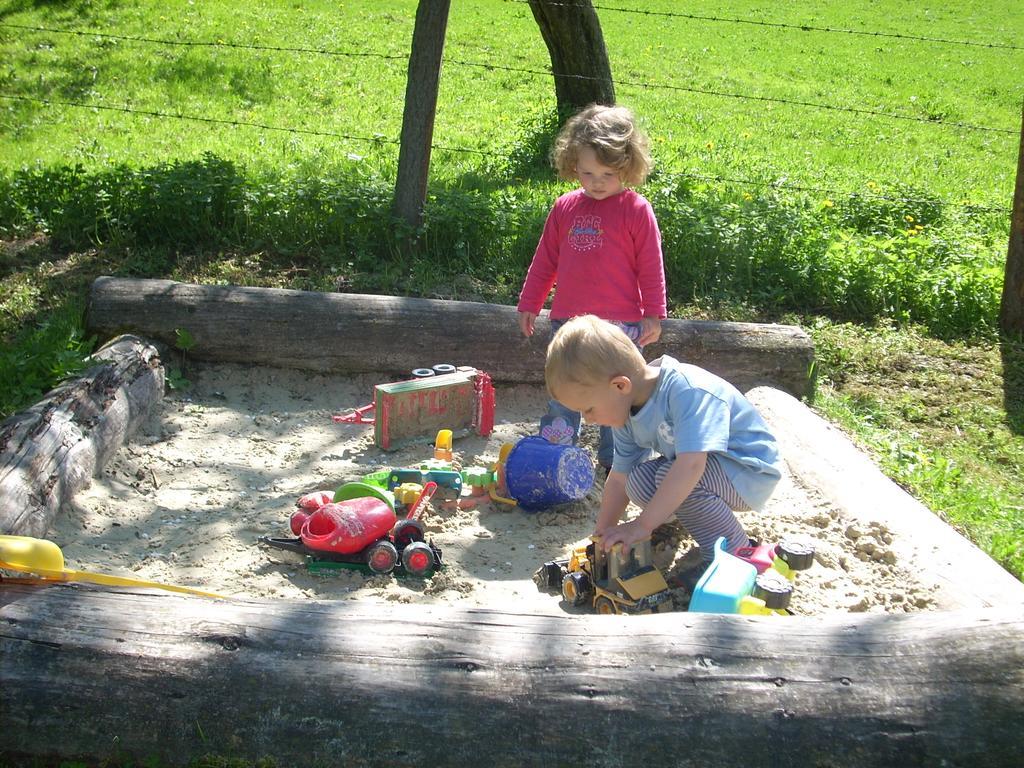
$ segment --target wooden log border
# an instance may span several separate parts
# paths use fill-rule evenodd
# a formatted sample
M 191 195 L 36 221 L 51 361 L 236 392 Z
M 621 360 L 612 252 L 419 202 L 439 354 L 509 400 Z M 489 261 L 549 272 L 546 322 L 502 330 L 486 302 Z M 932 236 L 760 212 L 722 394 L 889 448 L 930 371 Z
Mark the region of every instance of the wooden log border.
M 0 754 L 37 757 L 77 756 L 99 764 L 114 758 L 176 766 L 212 754 L 289 766 L 667 766 L 856 766 L 1019 766 L 1024 692 L 1024 617 L 991 611 L 821 618 L 720 616 L 682 613 L 638 617 L 548 616 L 449 607 L 348 601 L 225 601 L 69 586 L 38 588 L 11 584 L 0 591 L 0 709 L 3 713 Z
M 176 329 L 186 329 L 196 342 L 188 355 L 201 360 L 245 363 L 328 372 L 409 374 L 411 370 L 442 362 L 473 366 L 490 374 L 495 381 L 543 384 L 544 355 L 550 328 L 546 312 L 538 320 L 535 336 L 527 340 L 519 333 L 515 307 L 470 302 L 228 286 L 193 285 L 171 281 L 100 277 L 92 285 L 87 316 L 89 332 L 105 337 L 129 331 L 174 346 Z M 800 398 L 811 393 L 814 344 L 803 329 L 786 325 L 678 320 L 664 321 L 662 340 L 644 351 L 650 358 L 666 353 L 713 371 L 743 390 L 758 385 L 772 385 Z
M 34 406 L 13 415 L 0 424 L 0 532 L 40 537 L 49 529 L 62 506 L 70 501 L 76 492 L 86 487 L 129 436 L 159 415 L 164 389 L 164 371 L 157 348 L 136 336 L 119 336 L 91 356 L 96 364 L 53 390 Z

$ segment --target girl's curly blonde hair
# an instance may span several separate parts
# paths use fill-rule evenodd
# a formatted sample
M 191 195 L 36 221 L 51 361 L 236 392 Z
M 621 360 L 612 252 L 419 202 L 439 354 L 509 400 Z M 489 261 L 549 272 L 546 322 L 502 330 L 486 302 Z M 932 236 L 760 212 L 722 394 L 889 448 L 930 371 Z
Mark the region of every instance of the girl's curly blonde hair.
M 562 128 L 552 148 L 552 162 L 561 179 L 577 180 L 576 165 L 580 148 L 591 147 L 600 163 L 617 171 L 624 185 L 635 186 L 642 184 L 650 173 L 652 165 L 648 139 L 637 127 L 633 113 L 625 107 L 591 104 L 569 119 Z

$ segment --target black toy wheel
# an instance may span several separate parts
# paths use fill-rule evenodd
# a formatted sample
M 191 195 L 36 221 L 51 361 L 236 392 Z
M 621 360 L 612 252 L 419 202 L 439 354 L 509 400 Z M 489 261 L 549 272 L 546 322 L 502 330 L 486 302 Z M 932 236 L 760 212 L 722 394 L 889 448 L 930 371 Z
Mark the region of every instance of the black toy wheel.
M 426 539 L 422 524 L 417 520 L 404 519 L 397 522 L 393 529 L 393 538 L 395 543 L 398 548 L 402 548 L 414 542 L 422 542 Z
M 389 541 L 385 540 L 381 540 L 370 546 L 366 553 L 366 562 L 371 571 L 377 574 L 383 574 L 390 573 L 395 567 L 398 561 L 398 552 L 394 545 Z
M 784 539 L 776 547 L 776 556 L 780 557 L 793 571 L 807 570 L 812 566 L 815 552 L 813 544 L 809 541 L 798 539 Z
M 602 596 L 597 598 L 594 604 L 594 609 L 597 614 L 604 615 L 613 615 L 617 613 L 615 606 L 612 600 L 604 596 Z
M 592 589 L 588 575 L 583 572 L 577 571 L 566 575 L 563 579 L 561 589 L 563 598 L 572 605 L 577 607 L 585 604 L 591 596 Z
M 411 543 L 403 550 L 401 558 L 404 569 L 409 575 L 421 577 L 429 576 L 434 571 L 434 555 L 429 545 L 421 541 Z
M 753 597 L 763 600 L 766 608 L 776 610 L 786 609 L 789 605 L 793 590 L 793 586 L 786 577 L 776 571 L 768 570 L 756 577 Z

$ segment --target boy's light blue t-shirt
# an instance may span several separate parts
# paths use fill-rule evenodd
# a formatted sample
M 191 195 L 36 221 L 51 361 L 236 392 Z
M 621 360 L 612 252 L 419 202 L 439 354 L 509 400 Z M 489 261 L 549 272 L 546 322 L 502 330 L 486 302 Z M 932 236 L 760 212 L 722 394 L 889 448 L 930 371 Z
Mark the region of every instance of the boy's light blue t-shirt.
M 666 355 L 648 364 L 660 368 L 659 379 L 650 397 L 637 413 L 632 414 L 625 426 L 614 430 L 614 471 L 627 473 L 654 453 L 673 460 L 678 453 L 701 452 L 713 453 L 739 495 L 754 509 L 760 509 L 767 500 L 781 476 L 781 464 L 775 439 L 760 415 L 749 401 L 730 383 L 697 366 L 682 363 Z

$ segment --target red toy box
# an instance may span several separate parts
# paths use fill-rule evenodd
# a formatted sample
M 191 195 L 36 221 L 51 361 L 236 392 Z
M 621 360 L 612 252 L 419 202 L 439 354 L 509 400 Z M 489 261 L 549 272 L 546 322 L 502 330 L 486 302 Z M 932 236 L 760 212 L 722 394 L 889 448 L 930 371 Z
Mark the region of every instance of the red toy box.
M 460 367 L 451 373 L 378 385 L 374 389 L 374 402 L 347 414 L 334 417 L 337 422 L 374 424 L 375 442 L 382 450 L 393 450 L 412 443 L 433 440 L 441 428 L 451 430 L 454 438 L 474 432 L 484 436 L 491 434 L 494 424 L 495 394 L 489 375 L 470 367 Z M 373 410 L 372 418 L 367 414 Z

